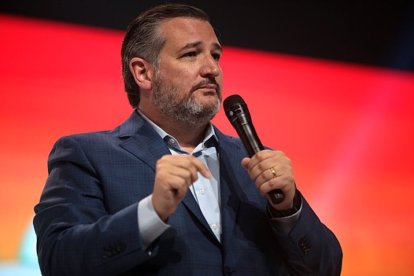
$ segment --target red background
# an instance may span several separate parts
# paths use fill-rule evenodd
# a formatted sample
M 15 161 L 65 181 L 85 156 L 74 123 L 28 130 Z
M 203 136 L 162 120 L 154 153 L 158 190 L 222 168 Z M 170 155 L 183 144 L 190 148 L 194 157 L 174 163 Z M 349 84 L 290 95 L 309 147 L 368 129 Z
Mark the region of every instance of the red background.
M 249 106 L 256 129 L 264 144 L 283 150 L 292 159 L 298 186 L 320 217 L 336 234 L 342 245 L 344 253 L 343 275 L 413 275 L 414 234 L 412 235 L 414 204 L 412 200 L 414 177 L 413 169 L 414 161 L 414 74 L 377 68 L 225 47 L 222 62 L 224 73 L 224 96 L 236 93 L 242 95 Z M 132 110 L 123 91 L 120 60 L 122 32 L 0 15 L 0 127 L 0 261 L 16 260 L 20 241 L 33 215 L 33 207 L 38 200 L 47 175 L 47 156 L 55 140 L 62 135 L 113 128 L 127 118 Z M 224 132 L 235 134 L 221 110 L 214 121 Z

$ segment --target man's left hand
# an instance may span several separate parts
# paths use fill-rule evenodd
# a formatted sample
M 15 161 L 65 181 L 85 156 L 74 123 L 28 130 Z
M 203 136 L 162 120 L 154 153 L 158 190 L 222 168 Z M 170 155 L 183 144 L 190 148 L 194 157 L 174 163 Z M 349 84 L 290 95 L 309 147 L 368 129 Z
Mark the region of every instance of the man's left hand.
M 248 172 L 251 179 L 255 182 L 256 186 L 262 195 L 267 198 L 270 205 L 277 210 L 286 210 L 293 207 L 293 201 L 295 194 L 296 188 L 290 159 L 281 151 L 263 150 L 254 155 L 250 158 L 247 157 L 242 160 L 241 164 Z M 281 189 L 285 196 L 285 198 L 280 204 L 273 204 L 269 197 L 268 193 L 276 189 Z

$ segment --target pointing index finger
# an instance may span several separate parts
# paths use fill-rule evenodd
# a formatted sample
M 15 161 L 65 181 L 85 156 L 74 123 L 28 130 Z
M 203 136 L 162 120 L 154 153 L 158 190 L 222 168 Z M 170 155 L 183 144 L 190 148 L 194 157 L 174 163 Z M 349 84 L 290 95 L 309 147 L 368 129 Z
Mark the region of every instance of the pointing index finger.
M 192 157 L 192 162 L 196 168 L 198 172 L 200 172 L 204 177 L 209 178 L 211 175 L 211 173 L 207 166 L 201 161 L 195 157 L 194 156 L 190 156 Z

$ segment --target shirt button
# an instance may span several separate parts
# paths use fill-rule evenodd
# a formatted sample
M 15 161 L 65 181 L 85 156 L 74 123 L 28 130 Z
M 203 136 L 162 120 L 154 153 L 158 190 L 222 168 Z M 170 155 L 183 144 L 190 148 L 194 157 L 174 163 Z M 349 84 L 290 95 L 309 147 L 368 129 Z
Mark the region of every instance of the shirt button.
M 218 225 L 214 223 L 214 224 L 211 225 L 211 227 L 214 231 L 215 230 L 218 228 Z
M 171 147 L 176 147 L 177 144 L 176 143 L 174 140 L 175 139 L 170 139 L 169 138 L 168 143 Z
M 202 188 L 200 189 L 199 190 L 200 194 L 203 195 L 205 194 L 205 190 L 206 189 Z

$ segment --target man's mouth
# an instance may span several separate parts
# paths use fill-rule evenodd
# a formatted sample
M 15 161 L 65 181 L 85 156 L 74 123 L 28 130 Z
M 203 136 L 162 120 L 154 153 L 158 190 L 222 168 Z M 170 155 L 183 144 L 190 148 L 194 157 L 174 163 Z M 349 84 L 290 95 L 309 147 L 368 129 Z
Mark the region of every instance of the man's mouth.
M 197 90 L 201 90 L 205 92 L 210 94 L 211 93 L 218 94 L 219 90 L 219 88 L 218 84 L 214 83 L 200 83 L 194 87 L 193 91 Z
M 211 85 L 205 85 L 198 88 L 198 89 L 202 90 L 211 91 L 215 91 L 213 92 L 217 93 L 217 87 L 218 89 L 217 85 L 213 84 L 209 84 Z

